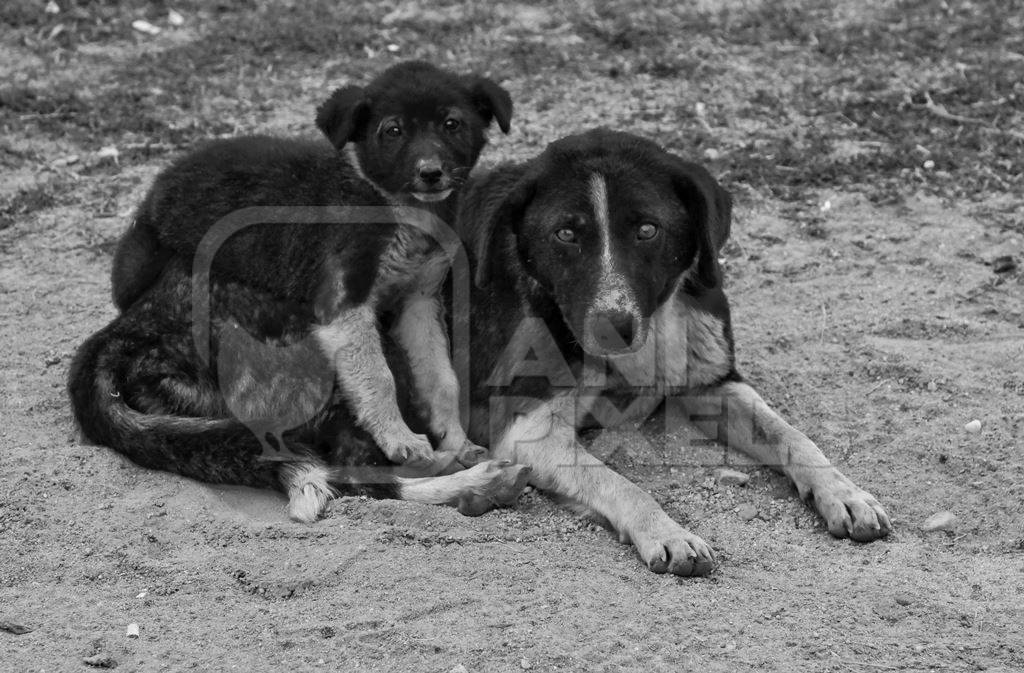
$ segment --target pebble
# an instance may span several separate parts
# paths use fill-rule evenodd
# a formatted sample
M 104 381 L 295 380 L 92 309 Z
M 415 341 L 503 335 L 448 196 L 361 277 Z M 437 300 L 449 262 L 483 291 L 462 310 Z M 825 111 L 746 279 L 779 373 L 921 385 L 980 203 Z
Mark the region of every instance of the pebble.
M 138 623 L 131 623 L 127 626 L 126 633 L 127 637 L 136 639 L 139 638 L 140 633 L 140 629 Z
M 751 505 L 742 505 L 737 509 L 738 515 L 745 521 L 750 521 L 757 517 L 759 513 L 757 508 Z
M 968 432 L 972 434 L 977 434 L 981 429 L 981 423 L 979 419 L 975 419 L 964 425 L 964 429 Z
M 131 26 L 134 30 L 152 36 L 158 35 L 161 31 L 159 27 L 145 20 L 136 20 L 132 22 Z
M 895 602 L 899 605 L 904 606 L 908 606 L 912 604 L 913 600 L 912 598 L 904 594 L 899 594 L 895 596 Z
M 448 672 L 451 673 L 469 673 L 468 669 L 462 664 L 458 664 Z
M 1017 264 L 1013 257 L 1009 255 L 1004 255 L 994 259 L 992 263 L 993 269 L 995 273 L 1008 273 L 1016 270 Z
M 522 658 L 520 662 L 520 668 L 524 670 L 531 670 L 532 666 L 531 662 L 526 658 Z
M 929 517 L 922 523 L 921 528 L 924 532 L 929 532 L 944 531 L 955 532 L 957 521 L 956 515 L 949 511 L 942 511 L 934 514 Z
M 714 478 L 717 483 L 721 485 L 732 486 L 744 486 L 749 482 L 750 476 L 740 471 L 727 468 L 718 468 L 714 470 Z
M 113 668 L 117 667 L 117 661 L 110 656 L 102 654 L 98 654 L 87 657 L 84 657 L 82 661 L 86 665 L 98 668 Z
M 168 23 L 173 26 L 178 27 L 182 26 L 185 22 L 184 16 L 180 13 L 173 9 L 168 10 Z

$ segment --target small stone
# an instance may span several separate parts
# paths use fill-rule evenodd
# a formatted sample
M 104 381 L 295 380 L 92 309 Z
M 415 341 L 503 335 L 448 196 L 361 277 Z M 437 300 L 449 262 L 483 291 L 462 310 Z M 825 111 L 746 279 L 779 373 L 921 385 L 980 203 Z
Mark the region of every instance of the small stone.
M 721 485 L 730 486 L 744 486 L 749 482 L 750 476 L 740 471 L 727 468 L 716 468 L 713 473 L 716 482 Z
M 136 596 L 137 599 L 143 599 L 148 595 L 148 591 L 143 591 L 139 593 Z
M 922 523 L 921 528 L 924 532 L 933 532 L 942 531 L 955 532 L 957 521 L 956 515 L 949 511 L 942 511 L 934 514 L 929 517 Z
M 462 664 L 458 664 L 449 671 L 449 673 L 469 673 L 468 669 Z
M 400 49 L 401 47 L 397 44 L 391 43 L 393 44 L 388 44 L 386 47 L 387 51 L 391 53 L 396 53 L 401 50 Z
M 757 517 L 759 513 L 757 508 L 751 505 L 742 505 L 737 509 L 738 515 L 745 521 L 750 521 Z
M 4 620 L 0 620 L 0 630 L 16 635 L 22 635 L 31 632 L 33 629 L 11 621 Z
M 899 605 L 903 606 L 907 606 L 911 605 L 913 601 L 912 598 L 904 594 L 900 594 L 895 596 L 895 602 Z
M 934 169 L 935 165 L 934 161 L 929 159 L 923 162 L 922 167 L 926 170 L 930 170 Z
M 138 623 L 131 623 L 127 626 L 126 633 L 127 637 L 135 639 L 139 638 L 140 633 L 140 629 Z
M 1014 271 L 1017 267 L 1016 262 L 1012 256 L 1008 255 L 1003 255 L 994 259 L 992 263 L 993 269 L 995 273 L 1008 273 Z
M 136 20 L 132 22 L 131 27 L 135 30 L 150 36 L 157 36 L 161 31 L 159 27 L 145 20 Z
M 975 419 L 964 425 L 964 429 L 968 432 L 972 434 L 976 434 L 980 432 L 981 428 L 981 423 L 979 419 Z
M 118 163 L 120 153 L 117 147 L 112 145 L 105 146 L 96 152 L 95 157 L 99 160 L 104 160 L 108 159 L 112 160 L 115 164 Z
M 168 12 L 168 23 L 174 27 L 178 27 L 182 26 L 185 22 L 184 16 L 175 10 L 171 8 Z
M 938 389 L 937 383 L 933 380 L 928 382 L 927 386 L 927 390 L 930 392 L 934 392 Z
M 46 14 L 57 14 L 61 11 L 59 6 L 54 0 L 50 0 L 46 5 L 44 10 Z
M 117 661 L 108 655 L 102 654 L 96 654 L 82 659 L 83 663 L 89 666 L 99 668 L 113 668 L 117 667 Z
M 530 670 L 532 667 L 532 663 L 526 658 L 522 658 L 520 662 L 520 668 L 523 670 Z

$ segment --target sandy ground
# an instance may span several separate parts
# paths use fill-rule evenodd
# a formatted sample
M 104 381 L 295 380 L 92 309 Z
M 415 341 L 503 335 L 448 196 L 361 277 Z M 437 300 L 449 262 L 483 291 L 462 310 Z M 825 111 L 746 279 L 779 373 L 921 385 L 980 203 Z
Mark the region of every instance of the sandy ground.
M 878 205 L 870 188 L 814 189 L 802 202 L 782 201 L 764 189 L 736 187 L 737 216 L 725 259 L 741 370 L 792 423 L 807 432 L 847 474 L 882 500 L 896 526 L 890 539 L 867 545 L 832 539 L 782 477 L 696 441 L 688 431 L 665 436 L 649 427 L 605 434 L 594 450 L 657 497 L 670 514 L 710 542 L 720 554 L 721 567 L 709 578 L 685 579 L 652 574 L 609 534 L 530 490 L 515 508 L 466 519 L 453 510 L 355 498 L 338 498 L 315 526 L 288 522 L 278 494 L 209 486 L 138 468 L 108 450 L 81 444 L 64 392 L 69 361 L 80 341 L 113 317 L 108 278 L 111 246 L 164 155 L 97 172 L 59 162 L 82 149 L 73 139 L 23 132 L 8 125 L 5 158 L 21 151 L 32 160 L 4 160 L 6 191 L 30 184 L 59 185 L 61 195 L 0 231 L 0 383 L 0 670 L 87 671 L 83 658 L 97 655 L 122 670 L 554 671 L 681 670 L 731 671 L 1023 670 L 1024 664 L 1024 289 L 1019 268 L 996 273 L 993 261 L 1005 254 L 1024 259 L 1024 215 L 1018 194 L 994 192 L 974 201 L 956 201 L 910 189 L 896 205 Z M 495 140 L 489 157 L 528 156 L 552 138 L 528 128 L 548 129 L 575 101 L 518 76 L 505 81 L 521 103 L 513 136 Z M 648 79 L 579 84 L 599 88 L 612 122 Z M 285 100 L 255 126 L 283 133 L 302 127 L 308 105 Z M 747 487 L 717 486 L 709 476 L 724 461 L 753 475 Z M 955 531 L 926 533 L 919 527 L 928 516 L 945 509 L 956 513 Z M 30 49 L 7 46 L 8 71 L 36 69 Z M 143 43 L 120 46 L 135 53 L 151 48 Z M 978 434 L 963 429 L 974 418 L 982 424 Z M 740 516 L 745 505 L 758 510 L 755 519 Z M 128 624 L 138 624 L 139 638 L 127 637 Z M 591 123 L 574 119 L 565 133 Z

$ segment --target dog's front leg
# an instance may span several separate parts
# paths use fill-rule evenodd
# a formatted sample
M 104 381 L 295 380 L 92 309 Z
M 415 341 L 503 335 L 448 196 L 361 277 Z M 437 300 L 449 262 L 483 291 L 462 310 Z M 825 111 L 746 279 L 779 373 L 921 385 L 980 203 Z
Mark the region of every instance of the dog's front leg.
M 787 475 L 793 482 L 802 498 L 813 501 L 818 512 L 823 516 L 832 535 L 862 541 L 871 541 L 888 535 L 892 528 L 889 518 L 879 503 L 871 494 L 857 486 L 830 463 L 817 446 L 805 435 L 788 424 L 745 382 L 729 382 L 700 392 L 700 396 L 684 398 L 690 417 L 726 415 L 717 424 L 718 440 Z M 716 408 L 711 414 L 707 414 L 709 401 Z
M 475 465 L 486 455 L 486 450 L 469 441 L 460 421 L 458 380 L 452 367 L 440 302 L 436 295 L 415 294 L 404 303 L 392 332 L 399 345 L 407 355 L 416 395 L 416 403 L 426 411 L 431 432 L 439 439 L 438 452 L 452 454 L 464 465 Z
M 331 322 L 316 329 L 315 334 L 324 352 L 334 365 L 339 387 L 350 405 L 358 425 L 371 434 L 390 461 L 397 463 L 413 462 L 428 464 L 433 462 L 433 450 L 429 441 L 425 436 L 413 432 L 403 420 L 397 401 L 395 381 L 382 350 L 376 314 L 370 303 L 341 310 Z
M 620 541 L 634 544 L 642 560 L 655 572 L 668 572 L 684 576 L 708 574 L 714 566 L 714 556 L 710 547 L 699 537 L 683 528 L 669 517 L 652 496 L 584 450 L 577 439 L 573 419 L 575 415 L 575 397 L 571 395 L 544 402 L 523 414 L 518 413 L 492 445 L 492 453 L 496 459 L 505 459 L 530 467 L 529 483 L 603 517 L 619 535 Z

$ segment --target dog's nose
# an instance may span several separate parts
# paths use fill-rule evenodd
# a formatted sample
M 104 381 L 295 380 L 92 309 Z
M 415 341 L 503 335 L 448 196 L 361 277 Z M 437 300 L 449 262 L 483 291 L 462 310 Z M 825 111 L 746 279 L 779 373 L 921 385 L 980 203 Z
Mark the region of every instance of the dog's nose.
M 438 183 L 443 178 L 443 170 L 440 162 L 430 161 L 422 161 L 418 167 L 418 173 L 419 177 L 425 184 L 430 185 Z
M 631 313 L 623 311 L 612 311 L 596 315 L 591 328 L 594 337 L 601 346 L 610 350 L 617 350 L 632 345 L 636 329 L 636 322 L 634 317 Z

